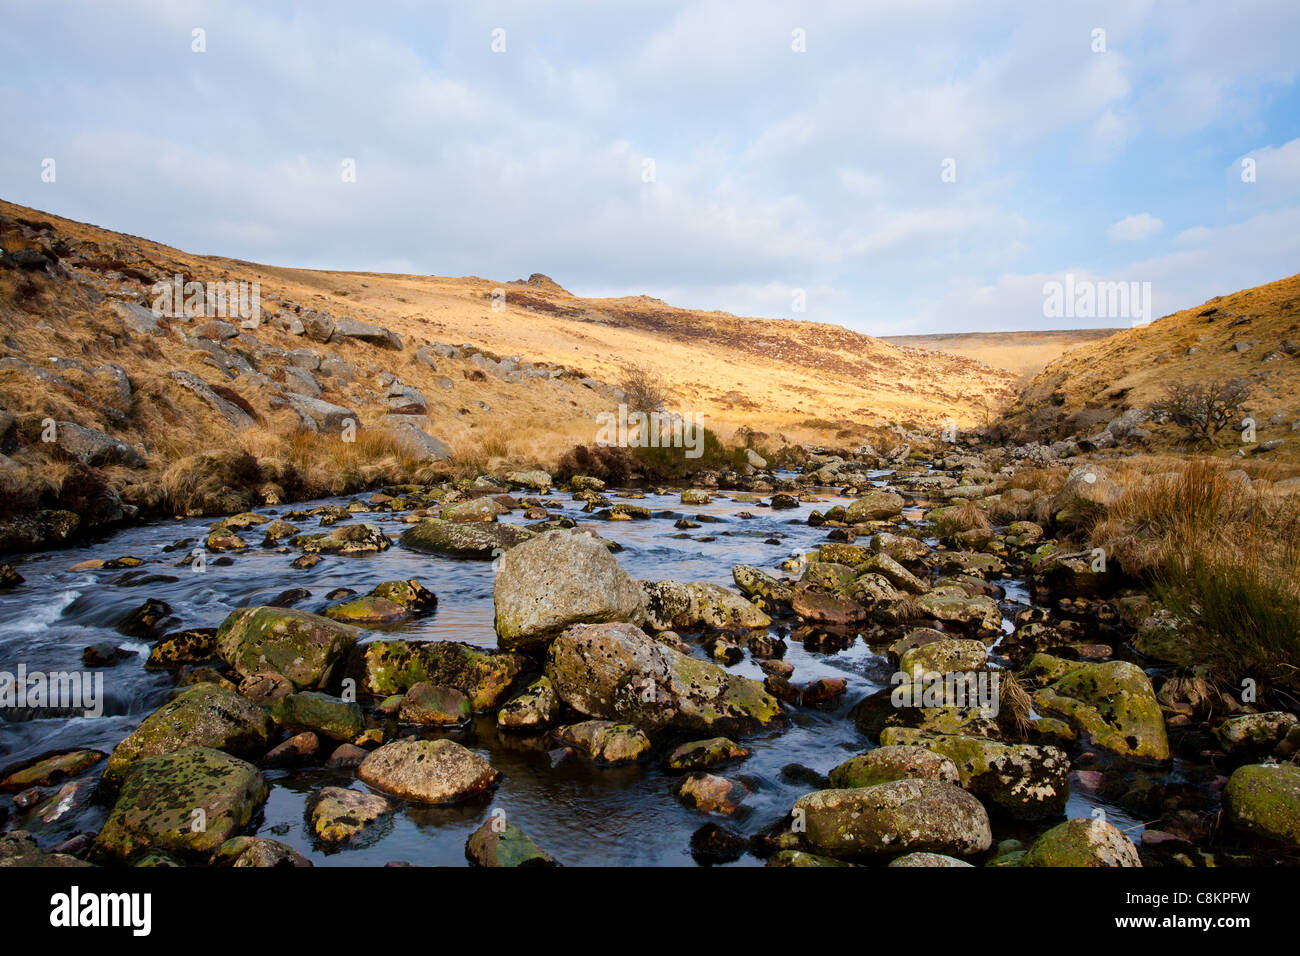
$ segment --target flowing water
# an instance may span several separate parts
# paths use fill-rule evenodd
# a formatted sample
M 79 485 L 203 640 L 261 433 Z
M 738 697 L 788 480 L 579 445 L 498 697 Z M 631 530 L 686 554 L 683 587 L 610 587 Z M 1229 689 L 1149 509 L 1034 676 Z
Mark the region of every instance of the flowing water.
M 362 787 L 351 770 L 267 770 L 272 790 L 254 831 L 296 847 L 317 865 L 377 865 L 396 860 L 425 865 L 463 865 L 465 839 L 498 807 L 560 862 L 571 865 L 691 865 L 690 835 L 712 819 L 750 835 L 788 812 L 793 802 L 816 786 L 783 768 L 796 764 L 822 774 L 870 745 L 848 717 L 852 703 L 889 684 L 892 665 L 861 640 L 836 654 L 808 651 L 778 624 L 772 631 L 786 638 L 796 683 L 844 676 L 849 691 L 827 709 L 791 708 L 788 728 L 744 741 L 752 756 L 719 772 L 754 789 L 735 818 L 711 817 L 681 804 L 673 793 L 681 776 L 666 772 L 657 759 L 631 767 L 600 768 L 577 756 L 556 756 L 543 739 L 498 733 L 492 716 L 477 717 L 463 730 L 444 734 L 487 756 L 505 778 L 491 797 L 445 809 L 407 805 L 378 825 L 362 846 L 326 851 L 316 844 L 304 819 L 309 794 L 327 785 Z M 319 611 L 331 589 L 346 587 L 363 594 L 382 581 L 415 578 L 438 595 L 437 611 L 392 628 L 371 630 L 366 639 L 453 640 L 494 648 L 492 564 L 425 555 L 400 547 L 362 556 L 326 556 L 312 570 L 293 569 L 295 554 L 253 547 L 223 564 L 210 556 L 201 574 L 179 563 L 206 535 L 211 518 L 136 526 L 88 546 L 31 556 L 15 564 L 27 583 L 0 596 L 0 671 L 81 671 L 83 648 L 105 640 L 139 654 L 103 671 L 106 702 L 103 717 L 53 717 L 0 723 L 0 766 L 51 750 L 83 746 L 109 751 L 170 694 L 175 676 L 143 669 L 148 645 L 123 639 L 113 626 L 148 596 L 168 602 L 183 627 L 215 627 L 235 608 L 268 603 L 287 588 L 307 588 L 312 595 L 294 606 Z M 552 496 L 568 515 L 624 547 L 616 558 L 633 578 L 713 582 L 731 586 L 731 567 L 748 563 L 772 572 L 788 556 L 813 550 L 825 540 L 825 529 L 807 525 L 809 511 L 848 501 L 828 492 L 819 504 L 778 511 L 721 492 L 706 506 L 683 505 L 676 494 L 646 497 L 633 503 L 691 519 L 717 519 L 683 534 L 668 517 L 628 522 L 591 521 L 567 495 Z M 45 847 L 79 831 L 99 829 L 107 810 L 91 804 L 35 831 Z M 1139 822 L 1121 808 L 1072 793 L 1066 816 L 1086 816 L 1099 804 L 1111 822 L 1139 838 Z M 149 562 L 131 571 L 71 571 L 77 562 L 129 555 Z M 376 511 L 354 518 L 378 525 L 395 540 L 408 526 L 398 516 Z M 1029 601 L 1023 582 L 1007 579 L 1006 619 Z M 265 516 L 369 498 L 360 496 L 260 510 Z M 760 681 L 764 675 L 749 658 L 729 669 Z M 995 825 L 995 839 L 1033 833 Z M 12 807 L 10 827 L 29 825 Z M 909 509 L 904 520 L 918 521 L 920 509 Z M 739 865 L 763 862 L 747 854 Z

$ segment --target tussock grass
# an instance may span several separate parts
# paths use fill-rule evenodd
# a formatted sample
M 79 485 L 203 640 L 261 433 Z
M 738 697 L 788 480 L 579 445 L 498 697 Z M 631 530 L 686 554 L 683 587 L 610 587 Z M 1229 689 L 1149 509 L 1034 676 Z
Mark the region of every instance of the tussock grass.
M 1186 632 L 1195 654 L 1215 679 L 1239 689 L 1242 679 L 1255 679 L 1262 697 L 1266 691 L 1300 704 L 1300 498 L 1259 489 L 1229 474 L 1230 469 L 1210 458 L 1184 463 L 1178 471 L 1131 482 L 1125 493 L 1089 531 L 1090 543 L 1113 554 L 1128 573 L 1145 577 L 1166 607 L 1191 624 Z
M 988 513 L 974 501 L 964 501 L 963 503 L 939 509 L 932 519 L 932 525 L 935 532 L 941 539 L 951 539 L 961 532 L 972 531 L 990 531 L 992 526 Z

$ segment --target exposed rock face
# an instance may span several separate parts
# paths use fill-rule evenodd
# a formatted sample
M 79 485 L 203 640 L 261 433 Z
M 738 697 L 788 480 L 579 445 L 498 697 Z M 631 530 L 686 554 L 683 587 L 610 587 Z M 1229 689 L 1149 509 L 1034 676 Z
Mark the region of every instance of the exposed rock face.
M 905 502 L 901 495 L 884 489 L 871 489 L 848 506 L 846 513 L 846 521 L 851 524 L 888 519 L 901 513 Z
M 356 771 L 360 779 L 379 790 L 413 802 L 432 804 L 454 803 L 486 791 L 496 783 L 500 775 L 485 759 L 451 740 L 423 740 L 405 739 L 386 744 L 369 754 Z
M 55 435 L 57 447 L 67 456 L 87 466 L 120 465 L 135 468 L 144 467 L 145 461 L 138 451 L 125 443 L 98 430 L 67 421 L 55 422 Z
M 636 626 L 628 624 L 576 625 L 563 633 L 550 647 L 548 671 L 562 700 L 587 716 L 630 723 L 651 732 L 668 727 L 686 732 L 751 733 L 782 721 L 781 704 L 756 681 L 732 674 L 711 663 L 689 657 L 650 638 Z
M 257 424 L 254 418 L 239 406 L 218 394 L 209 384 L 190 372 L 182 370 L 176 370 L 168 374 L 170 378 L 194 394 L 218 412 L 232 428 L 242 431 L 253 427 Z
M 1058 524 L 1069 526 L 1076 525 L 1101 512 L 1120 498 L 1124 490 L 1099 466 L 1094 464 L 1078 465 L 1070 471 L 1063 486 L 1052 503 L 1052 512 Z
M 393 437 L 400 448 L 413 457 L 426 461 L 447 461 L 451 456 L 451 449 L 443 442 L 412 423 L 401 421 L 388 428 L 389 435 Z
M 358 429 L 362 428 L 360 416 L 354 410 L 319 399 L 303 395 L 290 394 L 288 398 L 290 403 L 310 419 L 319 431 L 332 434 L 338 434 L 347 428 Z
M 508 650 L 543 648 L 569 625 L 581 623 L 592 624 L 615 621 L 635 621 L 641 616 L 641 593 L 604 544 L 593 536 L 562 530 L 548 531 L 504 553 L 494 586 L 495 622 L 499 646 Z

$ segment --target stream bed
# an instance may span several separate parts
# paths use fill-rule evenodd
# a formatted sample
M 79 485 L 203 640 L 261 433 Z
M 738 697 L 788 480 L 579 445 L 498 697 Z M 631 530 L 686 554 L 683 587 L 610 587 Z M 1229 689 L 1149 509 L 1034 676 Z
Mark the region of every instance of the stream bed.
M 447 808 L 402 804 L 357 846 L 326 848 L 315 841 L 305 819 L 307 798 L 325 785 L 365 789 L 351 769 L 267 769 L 270 795 L 251 832 L 287 843 L 319 865 L 465 865 L 465 839 L 499 808 L 562 865 L 692 865 L 690 834 L 712 819 L 750 836 L 787 814 L 795 800 L 817 787 L 791 764 L 821 774 L 872 746 L 848 716 L 853 703 L 889 684 L 894 665 L 859 638 L 845 650 L 820 654 L 789 638 L 790 624 L 778 621 L 771 630 L 788 641 L 786 657 L 801 684 L 823 677 L 847 679 L 847 693 L 821 707 L 787 707 L 789 726 L 744 741 L 752 755 L 726 772 L 754 790 L 735 817 L 717 818 L 685 806 L 673 793 L 681 777 L 664 769 L 661 753 L 638 765 L 603 768 L 534 737 L 498 732 L 493 715 L 479 715 L 458 731 L 402 731 L 449 737 L 482 754 L 504 775 L 499 787 L 489 796 Z M 182 563 L 193 547 L 201 546 L 213 518 L 134 526 L 96 543 L 14 561 L 26 583 L 0 595 L 0 671 L 83 671 L 83 649 L 105 641 L 137 654 L 103 670 L 105 713 L 98 718 L 45 716 L 0 722 L 0 766 L 10 766 L 52 750 L 85 746 L 108 752 L 146 716 L 167 700 L 176 683 L 174 673 L 144 669 L 149 644 L 120 636 L 116 623 L 148 597 L 167 602 L 183 628 L 217 627 L 235 608 L 269 603 L 288 588 L 311 591 L 295 608 L 318 612 L 337 587 L 364 593 L 383 581 L 414 578 L 438 596 L 437 610 L 390 628 L 370 629 L 364 639 L 455 640 L 495 649 L 492 563 L 422 554 L 402 547 L 396 540 L 409 526 L 398 513 L 360 513 L 354 519 L 376 524 L 396 542 L 386 551 L 356 556 L 326 556 L 310 570 L 290 566 L 297 553 L 254 545 L 223 560 L 210 554 L 201 574 Z M 807 524 L 810 510 L 851 501 L 824 491 L 819 501 L 780 511 L 718 491 L 707 505 L 684 505 L 675 492 L 634 501 L 656 514 L 648 521 L 594 522 L 567 493 L 551 492 L 552 517 L 568 516 L 622 546 L 616 558 L 633 579 L 711 582 L 732 587 L 732 566 L 746 563 L 776 574 L 780 562 L 824 544 L 827 530 Z M 99 829 L 108 809 L 89 800 L 49 823 L 26 819 L 9 796 L 0 796 L 10 813 L 5 829 L 28 828 L 46 848 L 74 834 Z M 1086 817 L 1100 805 L 1109 821 L 1139 841 L 1142 821 L 1088 793 L 1072 791 L 1065 816 Z M 1023 580 L 997 580 L 1005 588 L 1004 625 L 1030 601 Z M 129 555 L 146 562 L 132 571 L 69 570 L 75 564 Z M 369 494 L 257 510 L 268 518 L 320 505 L 366 502 Z M 761 681 L 764 674 L 749 656 L 728 670 Z M 994 827 L 995 839 L 1034 835 L 1038 828 Z M 703 522 L 685 534 L 673 526 L 676 516 Z M 747 853 L 735 865 L 762 865 L 761 858 Z M 918 522 L 920 510 L 909 506 L 903 524 Z M 518 511 L 500 520 L 524 524 Z

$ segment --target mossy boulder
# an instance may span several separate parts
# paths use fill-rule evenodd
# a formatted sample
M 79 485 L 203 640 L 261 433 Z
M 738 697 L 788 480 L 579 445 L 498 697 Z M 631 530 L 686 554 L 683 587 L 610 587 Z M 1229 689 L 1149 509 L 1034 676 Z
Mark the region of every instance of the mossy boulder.
M 81 748 L 47 754 L 19 765 L 5 768 L 3 777 L 0 777 L 0 790 L 16 794 L 31 787 L 43 787 L 56 785 L 70 778 L 78 776 L 105 758 L 106 754 L 101 751 Z
M 793 589 L 787 584 L 755 567 L 744 565 L 737 565 L 732 568 L 733 579 L 740 591 L 752 601 L 768 608 L 783 604 L 788 604 L 793 594 Z
M 855 500 L 847 507 L 845 519 L 848 524 L 855 524 L 888 519 L 901 514 L 905 501 L 901 495 L 885 489 L 874 488 L 865 492 L 863 496 Z
M 952 784 L 931 780 L 905 778 L 868 787 L 820 790 L 804 796 L 795 803 L 793 812 L 796 830 L 802 821 L 804 839 L 811 850 L 839 858 L 856 858 L 925 850 L 960 857 L 981 853 L 989 847 L 992 839 L 987 812 L 977 799 Z
M 1032 694 L 1035 708 L 1041 715 L 1063 719 L 1097 746 L 1119 756 L 1163 761 L 1169 759 L 1170 751 L 1162 712 L 1148 677 L 1138 666 L 1125 661 L 1109 661 L 1074 668 L 1046 687 Z
M 291 732 L 309 731 L 337 741 L 348 742 L 355 740 L 365 728 L 364 715 L 359 704 L 319 692 L 304 691 L 291 694 L 275 702 L 271 709 L 271 715 L 276 724 Z
M 416 803 L 433 804 L 447 804 L 462 801 L 485 792 L 495 785 L 501 775 L 484 758 L 457 743 L 446 739 L 432 740 L 403 739 L 386 744 L 371 752 L 356 770 L 359 779 L 378 790 Z
M 914 677 L 932 673 L 943 674 L 984 669 L 988 662 L 988 652 L 984 643 L 978 640 L 945 638 L 917 645 L 903 652 L 899 661 L 899 671 Z
M 193 746 L 141 760 L 126 776 L 120 794 L 94 844 L 92 853 L 97 859 L 127 861 L 150 849 L 161 849 L 183 857 L 206 856 L 248 825 L 269 794 L 266 782 L 254 765 L 209 747 Z
M 111 792 L 121 785 L 131 767 L 141 760 L 189 747 L 208 747 L 241 755 L 260 754 L 266 747 L 273 729 L 271 719 L 264 710 L 234 692 L 216 684 L 204 682 L 190 687 L 146 717 L 134 731 L 120 742 L 108 758 L 101 783 Z
M 521 526 L 491 522 L 475 522 L 471 523 L 450 521 L 439 518 L 424 519 L 401 536 L 402 546 L 416 551 L 469 559 L 490 560 L 535 537 L 536 532 Z
M 1073 467 L 1052 503 L 1051 510 L 1057 524 L 1066 527 L 1078 526 L 1093 518 L 1100 516 L 1123 495 L 1123 489 L 1099 466 L 1092 463 Z
M 973 865 L 965 861 L 941 854 L 926 852 L 914 852 L 906 854 L 891 861 L 888 865 L 889 867 L 910 868 L 919 868 L 971 867 Z
M 386 598 L 372 595 L 360 595 L 343 599 L 325 608 L 322 613 L 330 619 L 358 626 L 388 626 L 400 623 L 411 616 L 411 612 L 404 606 Z
M 316 839 L 327 845 L 345 845 L 362 843 L 373 836 L 372 826 L 393 811 L 393 804 L 381 795 L 338 787 L 325 787 L 309 799 L 307 809 L 309 826 Z
M 549 677 L 543 676 L 532 682 L 524 692 L 509 701 L 500 708 L 497 717 L 497 726 L 504 730 L 533 731 L 546 729 L 553 724 L 559 712 L 560 699 Z
M 260 837 L 240 836 L 229 839 L 220 845 L 209 860 L 210 865 L 219 867 L 254 868 L 311 867 L 312 863 L 298 851 L 281 842 Z
M 1060 816 L 1064 811 L 1069 794 L 1070 763 L 1067 755 L 1056 747 L 1006 743 L 986 738 L 956 735 L 928 735 L 910 729 L 888 728 L 882 734 L 882 742 L 899 743 L 905 742 L 928 749 L 952 761 L 959 775 L 961 786 L 983 800 L 989 808 L 1017 819 L 1036 820 Z
M 415 613 L 431 611 L 437 606 L 437 598 L 435 594 L 423 586 L 417 579 L 384 581 L 369 592 L 371 596 L 388 600 Z
M 261 606 L 236 609 L 218 627 L 216 641 L 218 655 L 244 678 L 268 670 L 284 675 L 297 689 L 325 689 L 333 678 L 336 666 L 356 641 L 360 633 L 357 628 L 317 615 L 289 608 Z
M 650 732 L 667 726 L 686 733 L 746 734 L 773 726 L 784 720 L 780 703 L 759 682 L 730 673 L 717 665 L 685 655 L 652 639 L 636 626 L 628 624 L 579 625 L 565 631 L 551 646 L 547 669 L 562 700 L 586 716 L 632 723 Z
M 559 865 L 551 856 L 543 851 L 521 828 L 495 815 L 480 826 L 468 839 L 466 845 L 466 857 L 475 866 L 492 868 L 533 867 L 553 867 Z
M 375 525 L 366 523 L 347 525 L 335 525 L 325 532 L 300 535 L 291 539 L 292 545 L 310 554 L 328 554 L 347 555 L 385 551 L 391 546 L 392 540 Z
M 429 682 L 419 682 L 406 691 L 399 706 L 399 719 L 406 723 L 440 726 L 458 726 L 467 722 L 473 712 L 469 699 L 458 689 L 444 685 L 436 685 Z
M 668 755 L 665 762 L 668 768 L 674 770 L 700 770 L 741 760 L 749 756 L 750 750 L 725 737 L 714 737 L 708 739 L 693 741 L 681 744 Z
M 1224 751 L 1234 757 L 1263 757 L 1273 752 L 1299 722 L 1295 715 L 1282 711 L 1240 715 L 1227 719 L 1213 731 Z
M 533 650 L 545 647 L 571 624 L 634 621 L 641 619 L 641 593 L 601 540 L 588 534 L 564 530 L 551 530 L 506 552 L 500 563 L 494 585 L 495 627 L 500 648 L 507 650 Z
M 705 582 L 649 581 L 637 581 L 644 605 L 646 624 L 655 630 L 730 629 L 734 628 L 749 629 L 766 628 L 771 622 L 771 618 L 746 598 L 721 586 Z
M 992 598 L 985 595 L 972 596 L 948 590 L 942 591 L 937 588 L 916 598 L 916 603 L 926 616 L 972 630 L 995 631 L 1000 629 L 1002 617 L 998 605 Z
M 1136 847 L 1124 833 L 1108 823 L 1096 818 L 1075 818 L 1051 828 L 1036 839 L 1018 865 L 1028 867 L 1138 867 L 1142 866 Z
M 554 733 L 556 740 L 575 747 L 596 763 L 605 766 L 617 766 L 638 762 L 648 754 L 651 746 L 650 740 L 641 729 L 632 725 L 604 720 L 590 720 L 558 728 Z
M 883 745 L 876 749 L 853 757 L 834 768 L 829 775 L 829 782 L 832 788 L 841 789 L 861 788 L 906 778 L 935 780 L 948 783 L 956 783 L 960 780 L 957 768 L 950 758 L 920 746 L 898 745 Z
M 217 658 L 216 629 L 209 628 L 183 630 L 166 634 L 152 646 L 145 664 L 147 669 L 175 669 L 187 664 L 197 664 L 207 662 Z
M 1232 774 L 1224 790 L 1223 801 L 1226 820 L 1234 829 L 1271 845 L 1300 851 L 1300 766 L 1289 764 L 1255 764 L 1239 767 Z
M 518 654 L 494 652 L 459 642 L 443 641 L 418 642 L 398 641 L 373 641 L 361 648 L 362 688 L 369 693 L 381 696 L 402 694 L 417 684 L 423 682 L 455 688 L 468 698 L 473 711 L 482 712 L 497 706 L 504 700 L 515 680 L 527 666 L 527 659 Z

